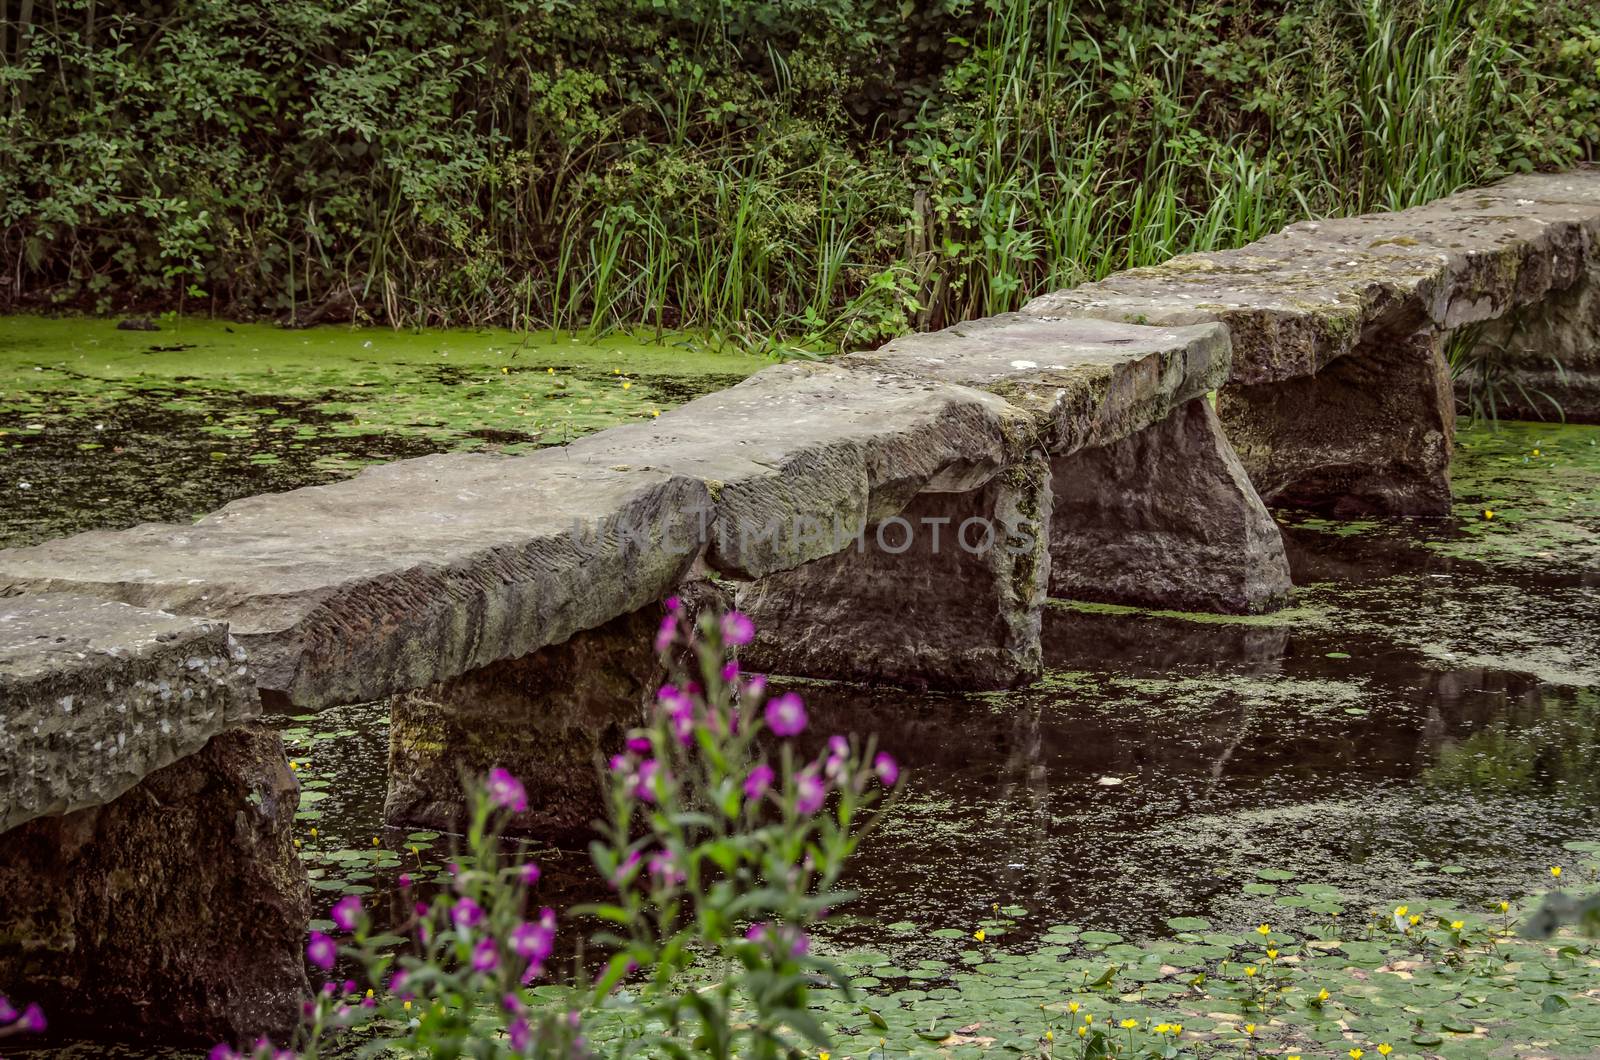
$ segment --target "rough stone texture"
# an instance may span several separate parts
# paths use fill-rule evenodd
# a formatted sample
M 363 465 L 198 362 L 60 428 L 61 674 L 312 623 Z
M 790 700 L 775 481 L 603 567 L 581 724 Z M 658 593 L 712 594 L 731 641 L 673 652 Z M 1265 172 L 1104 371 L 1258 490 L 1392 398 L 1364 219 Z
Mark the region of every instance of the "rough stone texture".
M 962 386 L 827 363 L 793 363 L 767 369 L 729 389 L 697 399 L 650 422 L 617 427 L 576 441 L 564 451 L 575 467 L 641 466 L 690 477 L 704 483 L 715 510 L 706 559 L 712 569 L 735 578 L 755 578 L 831 554 L 853 539 L 867 524 L 894 515 L 922 491 L 974 490 L 1027 451 L 1029 417 L 997 396 Z
M 1384 344 L 1368 343 L 1315 375 L 1266 384 L 1229 386 L 1220 393 L 1217 407 L 1226 432 L 1261 497 L 1269 504 L 1310 509 L 1337 517 L 1446 515 L 1450 509 L 1449 466 L 1456 414 L 1449 373 L 1433 334 L 1422 332 Z
M 1036 298 L 1023 311 L 1034 315 L 1102 318 L 1163 325 L 1221 321 L 1229 327 L 1233 347 L 1233 383 L 1255 384 L 1311 374 L 1377 336 L 1453 329 L 1467 323 L 1495 319 L 1518 307 L 1532 304 L 1575 283 L 1600 234 L 1600 204 L 1571 191 L 1557 198 L 1529 198 L 1533 177 L 1463 193 L 1409 210 L 1322 221 L 1305 221 L 1237 250 L 1179 256 L 1159 266 L 1129 270 L 1090 284 Z M 1550 183 L 1580 187 L 1585 195 L 1600 184 L 1600 176 L 1584 170 Z
M 66 589 L 167 611 L 225 619 L 248 652 L 259 687 L 305 707 L 366 700 L 423 686 L 554 643 L 660 598 L 685 574 L 699 552 L 708 498 L 700 482 L 657 472 L 574 465 L 560 449 L 527 456 L 456 455 L 416 459 L 373 468 L 345 482 L 240 500 L 190 526 L 150 524 L 119 532 L 93 532 L 0 554 L 0 595 Z
M 32 821 L 0 837 L 0 993 L 41 1001 L 54 1027 L 75 1034 L 209 1042 L 286 1034 L 298 1021 L 301 1002 L 310 996 L 302 952 L 310 913 L 309 891 L 291 833 L 299 792 L 276 733 L 252 726 L 214 736 L 202 750 L 153 773 L 109 805 Z
M 1165 419 L 1177 407 L 1222 385 L 1228 378 L 1231 359 L 1227 328 L 1217 324 L 1170 328 L 1147 327 L 1094 319 L 1053 319 L 1010 314 L 959 324 L 935 333 L 904 336 L 873 352 L 848 355 L 841 362 L 916 377 L 931 378 L 993 392 L 1032 415 L 1038 444 L 1053 456 L 1115 441 Z
M 1288 564 L 1278 527 L 1261 502 L 1223 433 L 1209 401 L 1198 397 L 1160 423 L 1120 441 L 1052 460 L 1054 499 L 1050 537 L 1051 596 L 1183 611 L 1261 612 L 1280 608 L 1292 591 Z
M 1049 569 L 1047 538 L 1051 501 L 1049 464 L 1036 452 L 976 491 L 920 494 L 896 518 L 870 527 L 856 547 L 740 588 L 737 604 L 755 620 L 757 634 L 745 657 L 753 669 L 793 675 L 820 676 L 922 687 L 977 689 L 1011 687 L 1035 678 L 1042 668 L 1039 626 Z M 985 526 L 993 529 L 994 545 L 985 548 Z
M 259 714 L 259 700 L 238 645 L 231 641 L 225 625 L 76 596 L 46 595 L 0 599 L 0 833 L 38 816 L 54 815 L 111 802 L 153 772 L 199 750 L 211 737 Z
M 596 768 L 602 757 L 620 750 L 627 730 L 639 723 L 666 674 L 652 647 L 662 608 L 654 604 L 524 657 L 503 661 L 392 700 L 386 819 L 389 823 L 461 830 L 469 814 L 461 780 L 485 775 L 494 766 L 504 767 L 524 781 L 530 808 L 511 822 L 513 830 L 549 837 L 583 836 L 602 811 Z
M 1496 417 L 1600 424 L 1600 254 L 1587 265 L 1581 278 L 1569 288 L 1484 326 L 1476 336 L 1474 366 L 1458 383 L 1458 394 L 1465 398 L 1470 384 L 1493 388 Z

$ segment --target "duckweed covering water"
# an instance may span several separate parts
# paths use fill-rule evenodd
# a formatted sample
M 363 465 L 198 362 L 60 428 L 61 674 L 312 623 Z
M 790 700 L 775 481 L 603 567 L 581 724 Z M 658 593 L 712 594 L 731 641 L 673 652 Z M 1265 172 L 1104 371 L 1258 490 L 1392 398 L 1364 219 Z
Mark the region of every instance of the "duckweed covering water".
M 554 444 L 615 424 L 645 418 L 702 393 L 724 387 L 765 366 L 760 357 L 715 351 L 694 335 L 666 335 L 662 345 L 622 335 L 591 343 L 547 333 L 528 335 L 496 330 L 403 332 L 330 326 L 290 332 L 271 326 L 184 320 L 162 323 L 159 332 L 118 331 L 111 320 L 0 317 L 0 547 L 20 545 L 85 529 L 123 527 L 143 521 L 192 519 L 239 497 L 330 481 L 372 463 L 435 452 L 486 449 L 513 452 Z

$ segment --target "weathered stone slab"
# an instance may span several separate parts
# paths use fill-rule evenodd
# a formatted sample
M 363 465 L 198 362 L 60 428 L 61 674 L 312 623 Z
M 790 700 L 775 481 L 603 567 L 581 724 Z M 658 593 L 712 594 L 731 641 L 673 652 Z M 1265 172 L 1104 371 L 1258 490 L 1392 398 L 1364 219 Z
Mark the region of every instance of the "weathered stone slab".
M 1309 509 L 1342 518 L 1378 515 L 1435 516 L 1449 514 L 1451 498 L 1449 468 L 1455 425 L 1455 409 L 1450 376 L 1435 335 L 1424 330 L 1408 337 L 1367 344 L 1314 375 L 1272 383 L 1228 386 L 1218 396 L 1218 410 L 1224 429 L 1261 497 L 1269 504 Z
M 461 779 L 483 777 L 493 767 L 504 767 L 525 782 L 529 810 L 510 821 L 511 830 L 548 837 L 583 836 L 603 813 L 596 764 L 621 749 L 627 730 L 639 724 L 666 675 L 652 644 L 663 609 L 657 604 L 618 618 L 525 657 L 502 661 L 391 700 L 389 782 L 384 818 L 394 824 L 462 830 L 470 817 Z
M 981 389 L 1000 396 L 1032 416 L 1038 440 L 1050 455 L 1063 455 L 1087 446 L 1108 444 L 1167 418 L 1174 409 L 1222 385 L 1228 379 L 1231 357 L 1227 329 L 1217 323 L 1164 329 L 1093 319 L 1049 319 L 1014 313 L 955 325 L 939 332 L 904 336 L 875 351 L 848 355 L 842 363 Z
M 1291 589 L 1289 567 L 1278 527 L 1260 500 L 1222 431 L 1209 401 L 1195 398 L 1158 424 L 1119 441 L 1052 460 L 1054 503 L 1050 526 L 1051 596 L 1181 611 L 1260 612 L 1279 609 L 1288 600 Z
M 922 493 L 894 517 L 876 522 L 863 533 L 860 544 L 790 571 L 771 575 L 739 589 L 736 603 L 755 620 L 756 638 L 744 654 L 753 669 L 783 674 L 829 677 L 921 687 L 980 689 L 1011 687 L 1032 680 L 1041 671 L 1040 618 L 1050 568 L 1047 535 L 1051 506 L 1049 464 L 1037 451 L 975 491 Z
M 0 593 L 66 590 L 179 613 L 225 619 L 248 652 L 259 687 L 303 707 L 361 701 L 428 685 L 505 658 L 514 658 L 638 608 L 670 591 L 699 554 L 708 497 L 697 480 L 658 472 L 578 465 L 558 449 L 521 457 L 451 456 L 409 460 L 368 470 L 350 481 L 238 501 L 190 526 L 149 524 L 124 531 L 91 533 L 0 553 Z
M 264 1033 L 283 1041 L 300 1020 L 300 1006 L 310 995 L 303 954 L 310 913 L 309 887 L 291 836 L 299 789 L 276 733 L 250 726 L 214 736 L 203 749 L 155 772 L 110 804 L 31 821 L 0 837 L 0 985 L 12 994 L 42 999 L 53 1025 L 74 1034 L 194 1042 L 249 1041 Z
M 201 749 L 211 737 L 260 714 L 259 700 L 239 646 L 231 640 L 223 623 L 181 617 L 80 596 L 48 594 L 0 599 L 0 833 L 36 817 L 66 813 L 112 801 L 153 772 Z
M 1466 398 L 1475 391 L 1486 412 L 1501 418 L 1600 423 L 1600 256 L 1599 252 L 1587 266 L 1581 278 L 1570 287 L 1485 325 L 1477 333 L 1467 333 L 1474 345 L 1473 354 L 1457 378 L 1457 398 Z
M 1462 193 L 1411 210 L 1297 224 L 1236 251 L 1183 255 L 1158 266 L 1131 270 L 1034 300 L 1023 312 L 1045 316 L 1085 316 L 1164 325 L 1219 321 L 1229 325 L 1233 346 L 1233 382 L 1255 384 L 1311 374 L 1370 340 L 1428 329 L 1443 330 L 1497 317 L 1573 284 L 1600 232 L 1600 206 L 1572 200 L 1542 201 L 1518 196 L 1518 184 Z
M 837 551 L 871 522 L 894 515 L 923 490 L 959 491 L 977 488 L 1027 450 L 1029 422 L 1025 414 L 993 395 L 967 387 L 828 363 L 794 363 L 769 368 L 727 390 L 702 397 L 649 422 L 618 427 L 576 441 L 564 451 L 575 467 L 639 466 L 691 477 L 705 483 L 715 511 L 706 558 L 713 570 L 748 579 L 788 569 Z

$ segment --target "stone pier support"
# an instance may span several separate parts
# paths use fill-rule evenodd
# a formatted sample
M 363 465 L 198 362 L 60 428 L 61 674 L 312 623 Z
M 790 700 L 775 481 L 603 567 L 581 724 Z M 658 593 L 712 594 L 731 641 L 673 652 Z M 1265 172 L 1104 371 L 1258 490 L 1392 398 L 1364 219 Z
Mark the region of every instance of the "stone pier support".
M 1464 399 L 1476 399 L 1485 415 L 1490 413 L 1499 418 L 1600 424 L 1600 260 L 1591 260 L 1571 287 L 1551 294 L 1544 300 L 1482 326 L 1458 390 Z
M 214 1042 L 250 1040 L 264 1034 L 285 1042 L 310 994 L 303 956 L 310 912 L 309 892 L 291 832 L 299 791 L 277 734 L 252 724 L 213 736 L 202 749 L 152 773 L 108 804 L 33 819 L 0 836 L 0 994 L 42 1004 L 53 1027 L 72 1035 Z
M 596 761 L 621 749 L 627 730 L 640 723 L 665 674 L 652 646 L 663 608 L 654 604 L 529 655 L 497 663 L 391 699 L 389 780 L 384 816 L 390 823 L 460 830 L 468 815 L 462 779 L 480 778 L 495 766 L 506 768 L 523 781 L 528 791 L 529 809 L 510 823 L 513 831 L 545 837 L 582 836 L 602 811 Z
M 1219 395 L 1218 410 L 1225 431 L 1262 498 L 1270 505 L 1304 508 L 1337 517 L 1388 516 L 1441 516 L 1450 512 L 1451 492 L 1448 474 L 1456 417 L 1450 375 L 1435 332 L 1422 331 L 1408 335 L 1365 338 L 1351 353 L 1330 362 L 1314 374 L 1258 384 L 1227 386 Z
M 1207 399 L 1188 402 L 1159 423 L 1113 443 L 1080 451 L 1052 460 L 1054 503 L 1050 535 L 1050 593 L 1056 597 L 1184 611 L 1254 613 L 1275 610 L 1286 604 L 1291 588 L 1288 563 L 1280 533 L 1233 452 Z
M 746 585 L 737 594 L 738 606 L 755 620 L 757 638 L 746 652 L 747 669 L 783 674 L 957 689 L 997 689 L 1026 683 L 1041 672 L 1040 618 L 1049 566 L 1047 539 L 1051 503 L 1049 462 L 1037 452 L 976 489 L 960 493 L 923 492 L 898 515 L 871 525 L 842 551 Z

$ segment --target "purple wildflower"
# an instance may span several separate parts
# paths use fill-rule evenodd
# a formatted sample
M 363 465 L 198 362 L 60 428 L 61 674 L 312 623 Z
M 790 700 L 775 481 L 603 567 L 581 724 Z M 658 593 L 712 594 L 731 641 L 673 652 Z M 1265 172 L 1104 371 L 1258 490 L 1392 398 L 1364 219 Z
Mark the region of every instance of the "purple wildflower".
M 636 850 L 628 853 L 613 875 L 612 880 L 613 887 L 620 890 L 631 881 L 641 860 L 641 853 Z
M 728 644 L 738 646 L 749 644 L 753 640 L 755 629 L 753 621 L 746 615 L 738 611 L 730 611 L 721 618 L 721 630 L 724 641 Z
M 0 1024 L 10 1023 L 17 1018 L 18 1013 L 9 1001 L 4 995 L 0 995 Z
M 723 667 L 721 671 L 721 679 L 726 683 L 731 683 L 735 681 L 739 674 L 740 670 L 739 663 L 735 660 L 729 660 Z
M 629 751 L 639 754 L 648 754 L 652 749 L 651 741 L 646 737 L 630 737 L 627 741 L 626 745 Z
M 665 608 L 670 612 L 675 612 L 679 610 L 682 605 L 680 597 L 675 595 L 667 597 L 664 603 Z
M 320 932 L 311 931 L 307 947 L 307 957 L 311 964 L 325 971 L 331 970 L 335 963 L 337 951 L 336 944 L 332 938 Z
M 397 880 L 398 884 L 403 890 L 411 887 L 413 882 L 411 876 L 407 873 L 401 873 Z
M 241 1054 L 225 1043 L 217 1043 L 208 1054 L 208 1060 L 241 1060 Z
M 766 723 L 776 736 L 784 737 L 798 735 L 806 728 L 807 717 L 801 697 L 793 692 L 787 692 L 766 704 L 765 712 Z
M 17 1025 L 26 1033 L 42 1033 L 46 1028 L 47 1022 L 43 1012 L 39 1005 L 35 1003 L 31 1003 L 26 1006 Z
M 795 931 L 789 945 L 790 956 L 794 958 L 805 956 L 809 951 L 810 940 L 808 935 L 803 932 Z
M 347 932 L 355 930 L 362 914 L 362 904 L 360 898 L 355 895 L 347 895 L 334 904 L 330 911 L 330 916 L 339 929 Z
M 541 963 L 548 958 L 553 948 L 553 934 L 540 924 L 523 922 L 518 924 L 510 934 L 508 943 L 512 951 L 523 960 Z
M 895 759 L 886 752 L 879 752 L 874 759 L 873 769 L 882 784 L 887 787 L 893 787 L 897 782 L 899 775 L 899 767 Z
M 537 863 L 530 861 L 520 865 L 519 870 L 521 881 L 525 886 L 533 886 L 538 882 L 542 874 L 541 870 Z
M 660 887 L 672 886 L 685 882 L 686 876 L 678 867 L 675 860 L 670 852 L 665 850 L 655 853 L 648 861 L 648 872 Z
M 504 768 L 496 767 L 490 771 L 487 783 L 487 790 L 492 803 L 499 808 L 509 810 L 514 813 L 526 813 L 528 802 L 525 788 L 521 781 Z
M 494 940 L 490 938 L 484 938 L 477 943 L 472 951 L 471 966 L 474 971 L 487 974 L 495 970 L 499 963 L 499 956 Z
M 745 938 L 750 941 L 759 943 L 765 941 L 768 935 L 768 925 L 764 922 L 754 922 L 747 930 L 745 934 Z
M 664 653 L 675 643 L 677 632 L 677 622 L 675 616 L 670 614 L 662 618 L 654 644 L 655 649 L 658 654 Z
M 461 931 L 469 930 L 481 922 L 484 914 L 481 906 L 469 897 L 463 897 L 456 902 L 451 911 L 452 919 L 457 929 Z
M 619 754 L 615 754 L 609 760 L 609 768 L 612 773 L 617 774 L 626 774 L 632 771 L 633 765 L 633 761 L 630 757 Z
M 744 782 L 744 792 L 747 798 L 752 801 L 759 799 L 771 786 L 775 778 L 774 772 L 768 764 L 760 763 L 751 769 Z
M 526 1019 L 519 1016 L 508 1025 L 507 1030 L 510 1044 L 513 1050 L 519 1053 L 525 1053 L 532 1047 L 532 1031 Z
M 631 792 L 634 796 L 644 802 L 652 803 L 656 800 L 655 783 L 659 770 L 658 762 L 654 759 L 646 759 L 640 763 L 637 772 L 632 781 Z
M 796 782 L 796 809 L 800 814 L 809 815 L 818 811 L 822 806 L 826 793 L 826 787 L 821 778 L 813 771 L 808 769 L 800 774 Z

